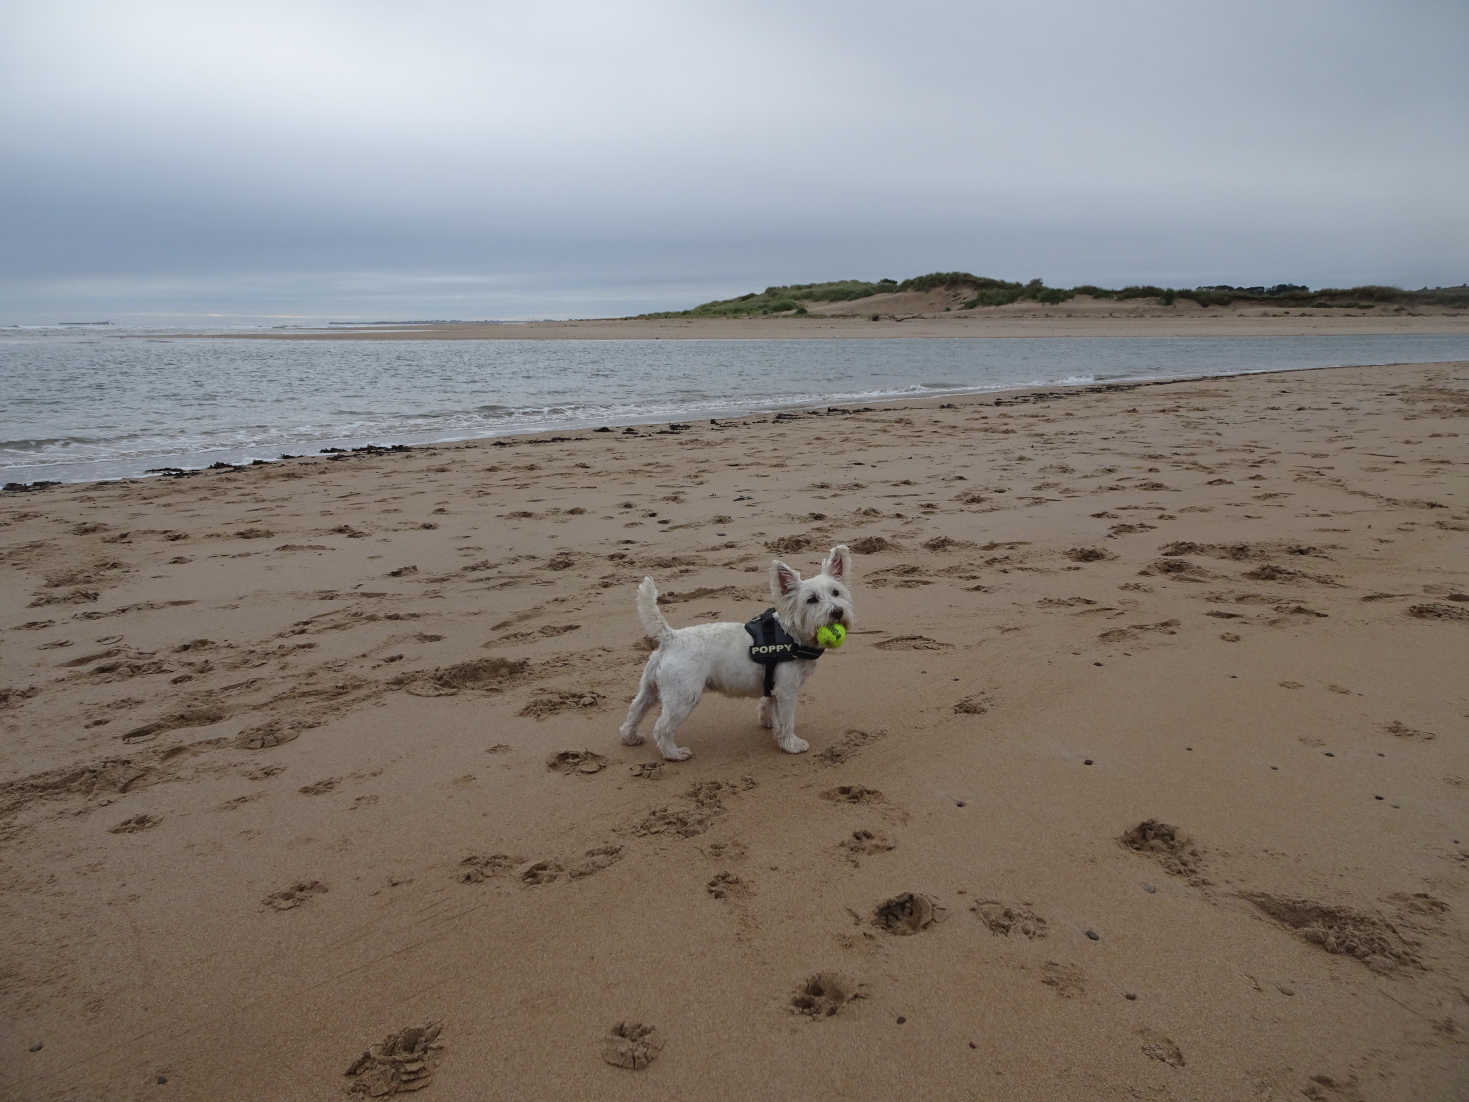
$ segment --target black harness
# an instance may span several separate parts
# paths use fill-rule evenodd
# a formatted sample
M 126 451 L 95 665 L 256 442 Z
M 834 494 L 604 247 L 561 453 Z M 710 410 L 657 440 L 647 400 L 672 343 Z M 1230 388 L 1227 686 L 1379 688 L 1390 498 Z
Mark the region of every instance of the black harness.
M 797 642 L 785 631 L 776 618 L 775 609 L 771 608 L 743 625 L 753 640 L 748 653 L 752 660 L 764 666 L 764 696 L 772 696 L 776 666 L 780 663 L 797 659 L 815 660 L 820 658 L 824 652 L 822 648 L 805 646 Z

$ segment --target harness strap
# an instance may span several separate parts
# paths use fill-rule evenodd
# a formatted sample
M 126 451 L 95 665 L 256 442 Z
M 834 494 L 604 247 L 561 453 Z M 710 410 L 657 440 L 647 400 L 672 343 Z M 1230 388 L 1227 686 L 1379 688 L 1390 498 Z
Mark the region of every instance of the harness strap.
M 824 652 L 822 648 L 805 646 L 799 643 L 787 633 L 776 618 L 774 608 L 770 608 L 760 615 L 746 623 L 745 628 L 752 638 L 749 654 L 752 660 L 764 665 L 764 696 L 773 695 L 776 666 L 780 663 L 797 659 L 818 660 Z

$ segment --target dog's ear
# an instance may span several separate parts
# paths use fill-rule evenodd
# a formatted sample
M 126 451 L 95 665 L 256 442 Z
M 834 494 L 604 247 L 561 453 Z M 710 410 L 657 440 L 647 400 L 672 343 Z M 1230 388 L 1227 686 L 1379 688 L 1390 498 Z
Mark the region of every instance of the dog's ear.
M 834 578 L 849 579 L 851 574 L 852 564 L 852 555 L 847 545 L 835 545 L 822 563 L 822 573 Z
M 771 563 L 770 574 L 770 581 L 772 596 L 778 598 L 788 595 L 796 589 L 801 583 L 801 576 L 786 564 L 778 559 Z

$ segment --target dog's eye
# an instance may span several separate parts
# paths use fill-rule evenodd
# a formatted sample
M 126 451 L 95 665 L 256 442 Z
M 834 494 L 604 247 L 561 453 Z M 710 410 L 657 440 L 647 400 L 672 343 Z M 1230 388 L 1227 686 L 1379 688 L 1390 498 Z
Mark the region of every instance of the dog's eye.
M 834 587 L 832 591 L 833 597 L 839 598 L 841 595 L 841 591 L 839 587 Z
M 818 596 L 813 594 L 814 595 L 809 596 L 806 603 L 811 604 L 816 604 L 819 600 Z

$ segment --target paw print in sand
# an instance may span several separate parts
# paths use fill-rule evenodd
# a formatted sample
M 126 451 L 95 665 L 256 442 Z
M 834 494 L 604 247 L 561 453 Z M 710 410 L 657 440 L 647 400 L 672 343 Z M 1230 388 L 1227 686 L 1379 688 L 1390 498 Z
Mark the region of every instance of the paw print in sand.
M 603 1060 L 614 1066 L 636 1070 L 644 1069 L 657 1058 L 664 1046 L 664 1042 L 655 1027 L 634 1021 L 625 1021 L 614 1024 L 602 1040 L 601 1051 Z

